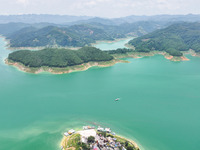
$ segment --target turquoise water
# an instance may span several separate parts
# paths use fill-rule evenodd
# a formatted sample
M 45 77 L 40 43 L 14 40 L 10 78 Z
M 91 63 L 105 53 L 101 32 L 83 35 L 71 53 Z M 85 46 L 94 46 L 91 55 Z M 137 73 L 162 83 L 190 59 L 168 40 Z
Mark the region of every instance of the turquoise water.
M 101 41 L 103 42 L 97 42 L 99 43 L 94 45 L 94 46 L 102 50 L 113 50 L 119 48 L 126 48 L 125 44 L 127 43 L 132 39 L 134 38 L 126 38 L 128 39 L 123 39 L 116 42 L 108 42 L 110 43 L 105 42 Z
M 127 59 L 132 63 L 120 63 L 111 67 L 103 68 L 94 67 L 86 71 L 72 73 L 68 74 L 56 75 L 45 73 L 37 75 L 22 72 L 11 66 L 7 66 L 2 62 L 9 52 L 4 48 L 5 43 L 1 38 L 0 43 L 0 140 L 0 149 L 3 150 L 42 150 L 46 149 L 51 150 L 60 150 L 59 143 L 62 138 L 63 132 L 72 128 L 79 128 L 83 125 L 92 124 L 101 125 L 105 127 L 111 127 L 116 133 L 134 140 L 140 145 L 143 150 L 200 150 L 200 114 L 200 67 L 200 58 L 188 56 L 191 60 L 183 62 L 172 62 L 163 58 L 163 56 L 146 57 L 139 59 Z M 122 98 L 117 103 L 113 100 L 118 97 Z

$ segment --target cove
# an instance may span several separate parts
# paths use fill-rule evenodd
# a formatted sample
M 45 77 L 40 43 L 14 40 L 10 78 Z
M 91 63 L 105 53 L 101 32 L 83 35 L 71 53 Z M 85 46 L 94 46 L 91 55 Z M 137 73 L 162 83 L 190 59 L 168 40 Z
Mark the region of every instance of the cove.
M 200 131 L 200 121 L 199 117 L 200 111 L 200 97 L 199 93 L 200 89 L 199 82 L 200 84 L 200 58 L 189 56 L 190 61 L 180 62 L 172 62 L 159 55 L 137 59 L 127 58 L 132 63 L 120 63 L 111 67 L 103 68 L 93 67 L 86 71 L 70 73 L 70 74 L 55 75 L 47 73 L 39 74 L 32 74 L 21 72 L 12 66 L 5 65 L 3 61 L 7 56 L 9 52 L 5 47 L 5 42 L 0 38 L 0 137 L 0 149 L 21 150 L 42 150 L 46 149 L 51 150 L 59 150 L 61 140 L 65 131 L 72 128 L 76 129 L 89 124 L 109 127 L 118 134 L 133 140 L 139 145 L 142 150 L 187 150 L 189 149 L 196 150 L 200 149 L 200 139 L 199 135 Z M 120 97 L 121 101 L 115 102 L 113 99 Z
M 119 48 L 128 48 L 124 45 L 127 44 L 131 39 L 132 41 L 133 37 L 131 38 L 132 37 L 128 38 L 127 38 L 114 41 L 104 42 L 106 41 L 100 41 L 96 43 L 98 44 L 94 44 L 92 45 L 102 50 L 113 50 Z

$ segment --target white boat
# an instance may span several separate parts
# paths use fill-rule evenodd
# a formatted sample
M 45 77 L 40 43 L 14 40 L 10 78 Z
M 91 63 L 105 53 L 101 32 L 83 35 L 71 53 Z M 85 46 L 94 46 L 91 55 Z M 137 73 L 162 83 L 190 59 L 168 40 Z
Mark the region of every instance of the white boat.
M 121 98 L 116 98 L 115 101 L 119 101 L 120 99 Z

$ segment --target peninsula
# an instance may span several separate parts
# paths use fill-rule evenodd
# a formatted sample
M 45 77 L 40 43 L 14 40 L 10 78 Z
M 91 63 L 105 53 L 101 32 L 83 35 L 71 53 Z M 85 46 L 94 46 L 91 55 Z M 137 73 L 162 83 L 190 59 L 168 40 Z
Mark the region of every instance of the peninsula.
M 197 55 L 200 51 L 200 23 L 188 23 L 182 22 L 184 23 L 180 23 L 174 24 L 166 28 L 154 31 L 154 32 L 148 34 L 135 39 L 131 40 L 128 44 L 135 47 L 135 51 L 140 52 L 146 52 L 146 53 L 157 50 L 158 51 L 164 51 L 167 53 L 166 58 L 168 59 L 177 60 L 181 59 L 182 60 L 186 60 L 188 59 L 183 56 L 183 53 L 187 52 L 189 50 L 194 50 Z
M 99 126 L 96 130 L 95 127 L 85 126 L 83 126 L 83 130 L 77 131 L 76 131 L 72 129 L 67 132 L 64 133 L 64 136 L 61 143 L 61 149 L 66 150 L 72 149 L 73 150 L 77 149 L 88 150 L 101 150 L 99 149 L 106 150 L 140 150 L 138 146 L 135 142 L 119 136 L 112 132 L 110 128 L 105 128 L 105 129 Z

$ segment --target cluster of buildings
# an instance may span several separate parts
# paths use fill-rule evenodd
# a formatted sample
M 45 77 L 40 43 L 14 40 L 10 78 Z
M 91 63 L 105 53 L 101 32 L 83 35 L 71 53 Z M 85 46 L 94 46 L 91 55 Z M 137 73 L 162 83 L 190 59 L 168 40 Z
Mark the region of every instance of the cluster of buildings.
M 77 133 L 81 135 L 81 142 L 84 143 L 89 146 L 91 150 L 126 150 L 120 142 L 114 137 L 115 133 L 111 132 L 111 129 L 109 128 L 103 128 L 99 126 L 95 131 L 95 127 L 85 126 L 83 126 L 83 130 L 79 131 L 76 132 Z M 72 129 L 67 132 L 63 134 L 66 136 L 68 136 L 74 133 L 75 133 L 75 131 Z M 95 137 L 94 138 L 94 142 L 88 142 L 88 138 L 91 136 Z M 102 133 L 104 132 L 109 133 L 110 136 L 104 136 Z
M 125 150 L 126 149 L 122 146 L 120 142 L 117 142 L 117 139 L 113 137 L 105 137 L 100 134 L 97 134 L 95 137 L 95 142 L 91 144 L 90 143 L 90 148 L 92 148 L 94 150 L 121 150 L 121 149 Z

